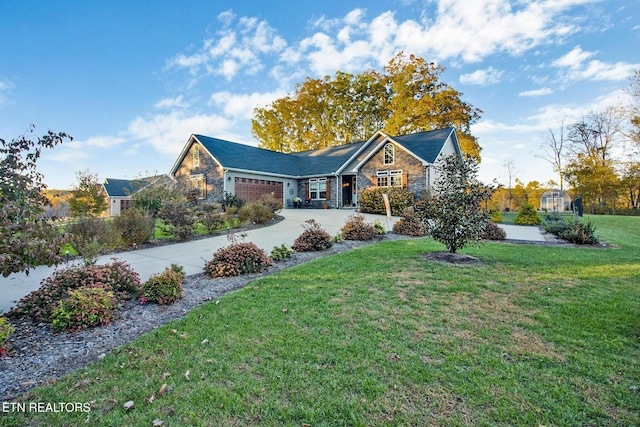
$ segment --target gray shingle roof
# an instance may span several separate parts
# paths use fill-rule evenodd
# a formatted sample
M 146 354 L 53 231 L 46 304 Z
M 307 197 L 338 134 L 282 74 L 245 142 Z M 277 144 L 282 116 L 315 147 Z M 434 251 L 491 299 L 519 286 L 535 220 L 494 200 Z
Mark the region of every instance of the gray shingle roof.
M 224 168 L 250 170 L 278 174 L 298 176 L 298 165 L 295 158 L 288 154 L 268 150 L 243 144 L 235 143 L 215 138 L 199 135 L 194 135 L 195 137 Z
M 438 155 L 442 149 L 449 136 L 454 132 L 454 128 L 445 128 L 445 129 L 423 132 L 401 136 L 395 136 L 391 138 L 409 151 L 420 157 L 422 159 L 430 163 L 434 163 Z
M 217 161 L 225 168 L 299 177 L 332 174 L 336 172 L 350 160 L 367 142 L 359 142 L 316 150 L 292 153 L 283 153 L 200 135 L 193 135 Z M 394 141 L 427 162 L 433 163 L 440 152 L 449 136 L 454 132 L 453 127 L 439 130 L 424 132 L 401 136 L 391 137 Z
M 134 186 L 134 182 L 130 180 L 120 179 L 107 178 L 103 184 L 106 192 L 109 197 L 125 197 L 129 196 L 139 188 L 139 187 Z

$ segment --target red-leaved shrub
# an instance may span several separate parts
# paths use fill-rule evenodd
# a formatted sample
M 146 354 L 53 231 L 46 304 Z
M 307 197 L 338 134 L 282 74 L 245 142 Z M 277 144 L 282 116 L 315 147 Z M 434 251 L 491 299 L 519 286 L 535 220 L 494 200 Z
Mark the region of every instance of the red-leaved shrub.
M 319 251 L 327 249 L 333 245 L 333 241 L 330 235 L 325 230 L 321 228 L 319 223 L 312 219 L 305 221 L 306 225 L 302 225 L 305 229 L 301 235 L 295 240 L 291 248 L 298 252 L 313 251 Z
M 409 207 L 404 209 L 399 220 L 394 223 L 392 230 L 394 234 L 413 236 L 424 236 L 427 234 L 427 230 L 420 217 L 413 207 Z
M 110 264 L 79 267 L 72 267 L 56 271 L 49 277 L 43 280 L 39 289 L 33 291 L 18 302 L 17 306 L 7 313 L 7 317 L 15 317 L 26 316 L 40 322 L 50 322 L 52 313 L 58 302 L 68 296 L 68 290 L 73 290 L 84 287 L 100 287 L 112 292 L 117 301 L 121 301 L 135 298 L 140 290 L 140 282 L 139 275 L 125 262 L 116 261 Z
M 341 231 L 343 239 L 348 240 L 355 240 L 362 241 L 374 239 L 378 234 L 378 232 L 374 226 L 374 225 L 367 223 L 364 216 L 360 214 L 355 214 L 349 216 Z
M 483 235 L 483 239 L 496 241 L 501 240 L 506 240 L 506 233 L 504 229 L 500 227 L 495 223 L 490 221 L 486 225 Z
M 237 276 L 243 274 L 259 272 L 273 264 L 273 260 L 267 256 L 266 252 L 253 243 L 235 243 L 215 251 L 212 259 L 205 264 L 205 270 L 213 277 L 226 277 Z

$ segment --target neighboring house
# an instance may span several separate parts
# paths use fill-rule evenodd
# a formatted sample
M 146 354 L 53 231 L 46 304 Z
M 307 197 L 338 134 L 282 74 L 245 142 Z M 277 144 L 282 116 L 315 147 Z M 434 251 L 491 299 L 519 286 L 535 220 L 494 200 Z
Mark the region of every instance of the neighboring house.
M 122 211 L 131 208 L 131 197 L 134 193 L 143 189 L 150 185 L 172 185 L 172 180 L 166 175 L 155 176 L 130 180 L 107 178 L 101 186 L 107 199 L 108 207 L 106 212 L 107 216 L 118 216 Z
M 417 194 L 429 189 L 435 181 L 437 172 L 433 166 L 437 161 L 450 154 L 462 155 L 454 128 L 437 130 L 395 137 L 378 130 L 369 140 L 340 146 L 287 154 L 222 140 L 201 135 L 191 135 L 169 174 L 180 188 L 200 190 L 202 199 L 221 200 L 226 192 L 250 202 L 258 201 L 262 195 L 272 193 L 288 207 L 292 207 L 294 198 L 298 197 L 316 205 L 320 204 L 332 207 L 357 206 L 360 191 L 372 187 L 403 187 Z
M 540 209 L 550 212 L 562 212 L 570 209 L 571 199 L 569 195 L 566 191 L 562 190 L 555 189 L 544 192 L 541 198 L 540 205 Z

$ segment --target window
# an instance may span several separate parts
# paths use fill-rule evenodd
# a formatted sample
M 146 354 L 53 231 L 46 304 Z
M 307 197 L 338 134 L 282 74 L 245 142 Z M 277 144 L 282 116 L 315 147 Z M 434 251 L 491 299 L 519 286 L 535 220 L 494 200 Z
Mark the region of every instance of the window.
M 309 197 L 314 200 L 323 199 L 327 199 L 327 178 L 313 178 L 309 180 Z
M 377 181 L 376 183 L 377 187 L 403 187 L 403 174 L 402 170 L 393 170 L 389 171 L 377 171 Z
M 384 164 L 386 165 L 395 163 L 394 162 L 394 146 L 390 143 L 389 143 L 384 146 Z
M 194 168 L 198 168 L 200 166 L 199 145 L 195 144 L 194 143 L 192 151 L 193 159 L 193 166 Z
M 206 197 L 206 182 L 204 176 L 204 175 L 199 174 L 201 175 L 192 175 L 190 178 L 190 189 L 193 190 L 198 190 L 200 191 L 199 198 L 201 199 L 205 199 Z

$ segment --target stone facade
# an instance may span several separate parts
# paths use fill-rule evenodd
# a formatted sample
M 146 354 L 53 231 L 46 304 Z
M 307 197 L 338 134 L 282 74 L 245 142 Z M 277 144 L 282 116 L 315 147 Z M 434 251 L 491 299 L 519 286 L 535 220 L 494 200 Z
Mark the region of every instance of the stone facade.
M 219 201 L 223 199 L 225 190 L 224 181 L 224 172 L 215 161 L 214 159 L 204 153 L 206 152 L 195 142 L 189 149 L 175 174 L 175 180 L 178 188 L 186 191 L 192 189 L 192 178 L 202 174 L 206 188 L 205 200 L 210 201 Z M 194 165 L 194 147 L 198 146 L 199 154 L 197 157 L 199 161 L 199 165 Z
M 381 132 L 376 133 L 369 141 L 355 145 L 353 149 L 330 149 L 288 157 L 284 154 L 265 151 L 255 148 L 202 136 L 193 136 L 185 146 L 170 175 L 174 178 L 179 188 L 189 190 L 203 182 L 206 184 L 206 200 L 220 201 L 226 192 L 231 194 L 246 193 L 249 200 L 262 191 L 269 191 L 270 186 L 276 186 L 285 206 L 293 206 L 294 198 L 299 197 L 304 201 L 308 196 L 310 179 L 326 178 L 328 189 L 326 199 L 316 200 L 311 203 L 314 207 L 322 207 L 325 203 L 332 208 L 340 208 L 346 205 L 357 205 L 358 197 L 363 190 L 378 186 L 379 172 L 388 172 L 388 184 L 400 178 L 402 186 L 418 196 L 430 189 L 437 178 L 437 167 L 433 166 L 446 155 L 454 153 L 461 155 L 453 127 L 441 130 L 409 135 L 402 137 L 391 137 Z M 392 162 L 388 151 L 385 165 L 385 146 L 393 147 Z M 199 156 L 193 153 L 198 146 Z M 202 180 L 194 179 L 202 176 Z

